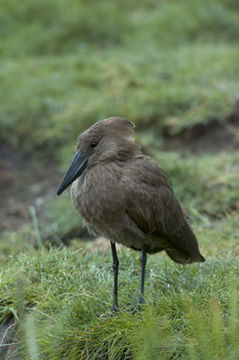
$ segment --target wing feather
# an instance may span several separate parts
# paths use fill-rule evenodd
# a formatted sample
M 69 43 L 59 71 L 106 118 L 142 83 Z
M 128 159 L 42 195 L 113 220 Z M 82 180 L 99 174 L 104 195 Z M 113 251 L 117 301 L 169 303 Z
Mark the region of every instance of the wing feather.
M 180 205 L 176 198 L 166 174 L 162 171 L 158 165 L 146 157 L 142 156 L 128 164 L 124 172 L 124 176 L 121 180 L 121 185 L 124 186 L 125 200 L 125 210 L 128 215 L 134 222 L 144 233 L 154 235 L 156 239 L 164 238 L 169 246 L 165 249 L 168 255 L 174 260 L 178 262 L 182 262 L 205 261 L 199 251 L 196 237 L 188 222 Z M 159 246 L 155 239 L 155 247 Z M 154 249 L 149 249 L 149 252 L 154 252 Z

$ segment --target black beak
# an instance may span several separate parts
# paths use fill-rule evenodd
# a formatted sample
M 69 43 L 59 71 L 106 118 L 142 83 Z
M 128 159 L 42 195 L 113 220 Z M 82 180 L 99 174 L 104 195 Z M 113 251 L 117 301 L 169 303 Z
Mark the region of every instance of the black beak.
M 86 168 L 89 156 L 85 154 L 81 154 L 77 152 L 74 157 L 62 181 L 57 190 L 57 195 L 59 195 L 74 181 L 82 174 L 85 169 Z

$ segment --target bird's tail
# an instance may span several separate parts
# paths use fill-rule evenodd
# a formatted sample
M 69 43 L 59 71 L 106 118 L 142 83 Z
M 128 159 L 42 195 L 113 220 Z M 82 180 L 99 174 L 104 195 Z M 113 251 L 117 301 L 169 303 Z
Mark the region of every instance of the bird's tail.
M 201 255 L 199 250 L 197 238 L 187 220 L 185 218 L 185 223 L 181 228 L 179 232 L 174 235 L 173 247 L 166 248 L 165 250 L 169 257 L 173 260 L 178 263 L 185 264 L 189 264 L 195 262 L 204 262 L 205 258 Z
M 191 257 L 186 254 L 175 249 L 165 249 L 166 252 L 169 257 L 174 261 L 181 264 L 190 264 L 194 262 L 204 262 L 205 260 L 205 258 L 199 253 L 197 257 Z

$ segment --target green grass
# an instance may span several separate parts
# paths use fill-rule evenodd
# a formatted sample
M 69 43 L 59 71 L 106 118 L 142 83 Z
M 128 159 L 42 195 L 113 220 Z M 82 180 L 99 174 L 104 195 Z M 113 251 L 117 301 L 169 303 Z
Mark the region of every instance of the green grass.
M 76 242 L 69 248 L 35 250 L 21 233 L 16 234 L 10 241 L 3 235 L 0 244 L 6 252 L 1 261 L 0 286 L 1 299 L 0 304 L 0 317 L 2 322 L 12 313 L 20 325 L 18 331 L 18 339 L 20 350 L 26 359 L 104 359 L 105 355 L 111 360 L 120 359 L 124 356 L 129 359 L 154 359 L 159 357 L 163 359 L 237 359 L 239 352 L 237 338 L 238 330 L 238 274 L 238 235 L 239 221 L 236 211 L 218 221 L 210 222 L 207 216 L 196 217 L 197 221 L 193 225 L 200 242 L 201 251 L 206 256 L 207 262 L 199 265 L 183 266 L 175 264 L 163 254 L 149 256 L 148 260 L 146 282 L 146 304 L 141 312 L 133 316 L 130 311 L 130 305 L 136 304 L 139 288 L 140 265 L 139 253 L 121 247 L 119 254 L 120 266 L 119 288 L 120 310 L 116 316 L 109 317 L 112 300 L 113 275 L 111 267 L 111 257 L 109 243 L 105 240 L 105 245 L 92 243 Z M 6 250 L 5 240 L 15 248 Z
M 183 156 L 173 153 L 166 153 L 154 152 L 155 157 L 161 166 L 167 173 L 172 181 L 176 193 L 181 202 L 187 209 L 191 213 L 205 214 L 212 217 L 219 218 L 224 216 L 232 210 L 238 208 L 238 203 L 239 183 L 237 174 L 239 169 L 239 156 L 238 152 L 232 153 L 221 152 L 220 156 L 217 154 L 210 155 L 206 154 L 198 157 L 194 156 L 181 157 Z
M 198 123 L 204 123 L 216 118 L 222 120 L 231 110 L 238 93 L 238 83 L 234 74 L 239 72 L 238 62 L 239 50 L 238 46 L 229 46 L 223 43 L 216 46 L 211 44 L 189 45 L 156 53 L 154 47 L 142 54 L 138 52 L 124 54 L 122 50 L 105 50 L 100 52 L 88 51 L 73 55 L 65 55 L 57 59 L 51 56 L 3 62 L 0 72 L 2 90 L 0 118 L 1 140 L 6 139 L 17 147 L 20 143 L 25 150 L 42 149 L 56 155 L 56 149 L 75 144 L 77 134 L 98 120 L 111 115 L 119 115 L 134 121 L 140 130 L 155 129 L 160 137 L 162 128 L 170 127 L 172 132 L 176 132 L 183 128 Z
M 28 350 L 24 350 L 25 344 L 24 337 L 29 325 L 25 317 L 30 316 L 36 334 L 33 340 L 37 345 L 39 357 L 49 359 L 102 359 L 108 354 L 109 359 L 121 359 L 124 352 L 135 359 L 154 359 L 160 355 L 162 359 L 199 359 L 212 358 L 237 359 L 239 350 L 235 340 L 238 329 L 238 261 L 236 255 L 239 249 L 234 245 L 229 253 L 225 247 L 222 253 L 223 244 L 220 248 L 216 237 L 227 235 L 234 236 L 231 224 L 224 223 L 224 228 L 216 230 L 207 226 L 197 229 L 203 251 L 207 253 L 208 244 L 215 250 L 211 257 L 209 253 L 206 264 L 183 266 L 173 264 L 165 255 L 150 256 L 148 261 L 146 287 L 146 304 L 141 312 L 133 316 L 127 303 L 134 304 L 138 299 L 140 262 L 138 254 L 130 250 L 122 249 L 119 254 L 120 262 L 120 312 L 113 317 L 109 317 L 112 299 L 112 275 L 110 247 L 103 253 L 88 251 L 84 246 L 78 250 L 69 249 L 36 251 L 32 249 L 11 258 L 3 265 L 1 272 L 1 302 L 0 313 L 3 320 L 10 313 L 17 314 L 21 325 L 19 329 L 19 341 L 27 359 L 32 359 Z M 235 225 L 239 226 L 235 216 Z
M 1 61 L 0 78 L 1 82 L 0 115 L 1 140 L 7 141 L 17 146 L 21 145 L 26 150 L 38 149 L 56 155 L 56 149 L 67 147 L 74 142 L 77 134 L 95 121 L 114 114 L 126 117 L 136 122 L 139 128 L 144 129 L 152 128 L 157 131 L 159 136 L 164 126 L 170 126 L 173 133 L 184 127 L 197 123 L 206 122 L 213 118 L 223 119 L 231 110 L 238 95 L 238 84 L 235 76 L 238 72 L 238 52 L 239 20 L 237 0 L 211 0 L 202 6 L 195 0 L 174 1 L 170 2 L 149 0 L 117 3 L 106 0 L 96 4 L 86 4 L 81 1 L 68 0 L 67 2 L 54 0 L 50 3 L 44 0 L 39 4 L 31 0 L 20 4 L 14 0 L 8 1 L 4 0 L 1 7 L 0 20 L 0 32 L 4 37 L 0 45 Z
M 8 56 L 19 56 L 55 54 L 60 54 L 68 52 L 76 52 L 89 47 L 100 48 L 120 46 L 138 45 L 142 50 L 142 43 L 147 45 L 156 44 L 163 46 L 171 46 L 184 42 L 191 43 L 195 41 L 208 41 L 220 38 L 224 41 L 237 42 L 239 30 L 238 19 L 238 0 L 210 0 L 202 6 L 197 0 L 183 0 L 179 2 L 174 0 L 169 3 L 164 0 L 143 0 L 130 2 L 123 0 L 119 3 L 106 0 L 96 3 L 70 0 L 64 1 L 53 0 L 49 3 L 45 0 L 38 3 L 31 0 L 27 0 L 23 3 L 19 3 L 15 0 L 2 0 L 1 13 L 1 32 L 4 37 L 0 47 L 1 55 Z

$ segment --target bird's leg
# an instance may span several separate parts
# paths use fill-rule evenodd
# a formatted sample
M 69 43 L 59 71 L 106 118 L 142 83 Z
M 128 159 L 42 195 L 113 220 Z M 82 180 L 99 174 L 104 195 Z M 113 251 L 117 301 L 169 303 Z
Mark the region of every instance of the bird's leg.
M 113 304 L 112 311 L 115 312 L 117 311 L 118 305 L 118 267 L 119 263 L 117 255 L 116 247 L 115 243 L 111 242 L 111 246 L 113 262 L 114 280 L 113 300 Z
M 140 296 L 138 302 L 139 305 L 143 303 L 144 303 L 144 287 L 145 275 L 145 271 L 147 259 L 147 254 L 144 248 L 145 247 L 142 247 L 141 254 L 140 263 L 141 261 L 141 274 L 140 291 Z
M 144 246 L 142 246 L 141 252 L 141 256 L 140 260 L 141 264 L 141 272 L 140 289 L 140 294 L 136 307 L 132 310 L 133 314 L 138 310 L 141 308 L 141 304 L 145 303 L 144 302 L 144 289 L 145 271 L 147 259 L 147 254 L 144 248 Z

